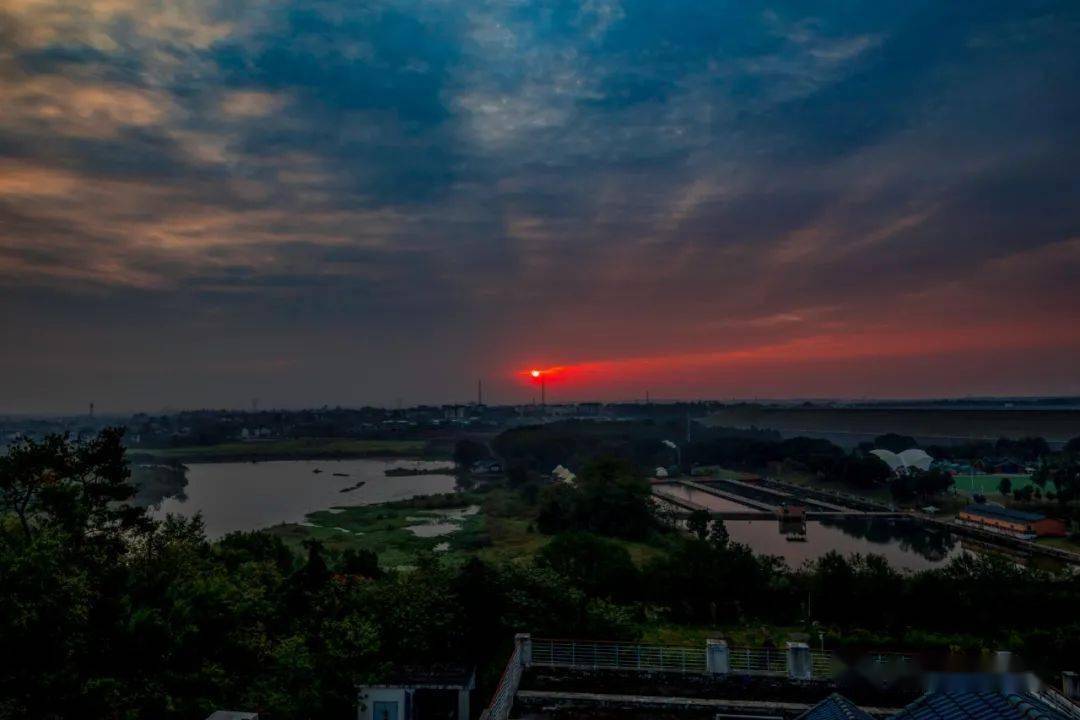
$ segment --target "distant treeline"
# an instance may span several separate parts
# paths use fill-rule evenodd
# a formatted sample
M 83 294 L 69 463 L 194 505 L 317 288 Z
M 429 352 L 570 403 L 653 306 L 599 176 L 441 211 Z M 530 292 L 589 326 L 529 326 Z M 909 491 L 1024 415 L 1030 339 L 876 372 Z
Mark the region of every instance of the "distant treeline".
M 626 460 L 644 474 L 658 467 L 675 468 L 687 473 L 696 466 L 717 466 L 760 473 L 780 465 L 787 471 L 799 471 L 847 484 L 855 489 L 874 487 L 893 477 L 887 465 L 869 452 L 877 447 L 897 452 L 920 445 L 913 437 L 889 433 L 858 445 L 850 453 L 826 439 L 806 437 L 784 438 L 775 430 L 708 427 L 695 423 L 689 426 L 690 441 L 686 443 L 687 425 L 685 418 L 653 422 L 609 422 L 567 421 L 507 430 L 496 437 L 490 446 L 512 473 L 522 470 L 547 474 L 559 463 L 576 470 L 597 456 L 617 457 Z M 1080 457 L 1080 437 L 1069 441 L 1061 452 L 1052 452 L 1044 438 L 1024 437 L 949 446 L 930 446 L 925 449 L 936 459 L 974 461 L 986 458 L 1006 459 L 1022 464 L 1038 463 L 1064 487 L 1063 503 L 1080 497 L 1080 479 L 1073 480 L 1068 459 Z M 912 473 L 889 486 L 898 501 L 934 495 L 948 488 L 954 481 L 944 470 Z

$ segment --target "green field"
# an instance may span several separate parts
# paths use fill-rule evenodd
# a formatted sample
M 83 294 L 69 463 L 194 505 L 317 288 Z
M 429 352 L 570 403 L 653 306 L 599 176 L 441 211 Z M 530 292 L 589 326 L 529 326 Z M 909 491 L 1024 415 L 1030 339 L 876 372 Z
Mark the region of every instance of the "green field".
M 486 542 L 485 517 L 480 511 L 466 515 L 459 521 L 450 521 L 457 529 L 447 534 L 422 538 L 406 528 L 432 522 L 446 522 L 449 515 L 457 515 L 468 508 L 475 508 L 482 500 L 481 496 L 465 493 L 429 496 L 388 504 L 331 508 L 306 515 L 307 524 L 284 524 L 272 527 L 264 531 L 281 538 L 291 547 L 300 548 L 304 540 L 317 539 L 331 550 L 340 551 L 350 548 L 371 550 L 379 556 L 380 564 L 389 567 L 406 567 L 412 565 L 418 552 L 433 552 L 441 543 L 448 543 L 449 548 L 439 553 L 450 559 L 460 560 Z
M 380 564 L 386 567 L 410 567 L 418 552 L 431 552 L 443 542 L 450 546 L 438 552 L 439 556 L 451 562 L 461 562 L 473 555 L 489 562 L 531 563 L 538 552 L 550 542 L 551 536 L 543 535 L 534 528 L 533 509 L 521 505 L 511 493 L 497 490 L 484 493 L 457 493 L 414 498 L 400 502 L 365 506 L 337 507 L 308 514 L 305 523 L 284 524 L 268 528 L 265 532 L 278 536 L 294 549 L 300 549 L 304 540 L 317 539 L 332 550 L 339 552 L 349 548 L 372 550 L 379 556 Z M 458 528 L 446 534 L 425 538 L 416 535 L 406 527 L 429 521 L 440 522 L 450 512 L 478 505 L 479 511 L 454 523 Z M 612 539 L 625 547 L 633 561 L 640 567 L 665 551 L 663 545 Z
M 427 454 L 428 444 L 421 440 L 360 440 L 340 438 L 302 438 L 296 439 L 244 442 L 234 442 L 212 445 L 145 449 L 136 447 L 128 452 L 134 457 L 145 456 L 155 459 L 200 462 L 290 459 L 308 459 L 395 456 L 417 456 Z
M 1010 480 L 1014 491 L 1033 484 L 1030 475 L 1023 474 L 1009 475 L 1003 474 L 967 475 L 955 475 L 955 487 L 958 492 L 988 494 L 998 494 L 998 487 L 1002 479 L 1006 478 Z M 1051 480 L 1047 485 L 1047 490 L 1053 491 L 1055 487 Z

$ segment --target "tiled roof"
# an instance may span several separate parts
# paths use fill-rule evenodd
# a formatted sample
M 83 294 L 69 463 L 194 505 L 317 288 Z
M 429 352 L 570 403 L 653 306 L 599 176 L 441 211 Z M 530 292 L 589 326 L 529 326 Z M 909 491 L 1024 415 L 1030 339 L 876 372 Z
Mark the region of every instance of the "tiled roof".
M 1045 519 L 1044 515 L 1013 510 L 996 505 L 988 504 L 969 504 L 964 509 L 965 512 L 981 515 L 987 517 L 991 517 L 1021 522 L 1032 522 Z
M 861 710 L 843 696 L 834 693 L 799 716 L 796 720 L 872 720 L 871 716 Z
M 892 720 L 1071 720 L 1064 715 L 1029 693 L 1005 694 L 1001 693 L 930 693 L 904 708 Z

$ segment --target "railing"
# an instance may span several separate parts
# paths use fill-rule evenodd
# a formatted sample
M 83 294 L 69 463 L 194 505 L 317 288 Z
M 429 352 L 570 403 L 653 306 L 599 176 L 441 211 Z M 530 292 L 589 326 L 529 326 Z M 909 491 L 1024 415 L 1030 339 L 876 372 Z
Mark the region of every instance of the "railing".
M 787 674 L 787 652 L 771 648 L 729 648 L 729 655 L 730 671 L 734 673 L 747 674 Z
M 831 653 L 822 651 L 811 651 L 811 662 L 812 676 L 815 678 L 828 678 L 836 676 L 840 672 L 841 664 L 837 657 Z
M 521 643 L 516 642 L 514 651 L 509 659 L 488 707 L 482 713 L 479 720 L 507 720 L 518 688 L 525 663 L 522 656 L 523 648 Z
M 710 641 L 704 646 L 668 646 L 615 642 L 566 640 L 532 638 L 527 634 L 518 634 L 515 639 L 515 648 L 509 659 L 488 707 L 481 713 L 480 720 L 508 720 L 523 672 L 529 666 L 599 670 L 618 670 L 642 672 L 672 672 L 718 676 L 728 674 L 785 676 L 798 680 L 822 679 L 834 676 L 841 665 L 832 653 L 811 650 L 804 644 L 789 644 L 787 649 L 768 648 L 728 647 L 723 641 Z
M 699 673 L 706 673 L 706 657 L 703 647 L 665 646 L 610 642 L 532 639 L 532 664 L 537 666 Z

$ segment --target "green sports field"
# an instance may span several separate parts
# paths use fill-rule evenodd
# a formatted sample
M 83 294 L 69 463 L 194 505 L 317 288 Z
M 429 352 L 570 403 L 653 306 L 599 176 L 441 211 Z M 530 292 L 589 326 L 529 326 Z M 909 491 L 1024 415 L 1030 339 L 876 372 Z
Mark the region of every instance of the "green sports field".
M 955 487 L 957 491 L 970 493 L 991 494 L 998 494 L 998 487 L 1002 479 L 1007 478 L 1011 481 L 1013 491 L 1020 489 L 1032 484 L 1031 476 L 1026 474 L 1003 474 L 967 475 L 962 474 L 955 476 Z M 1053 491 L 1055 487 L 1052 481 L 1047 484 L 1047 490 Z

